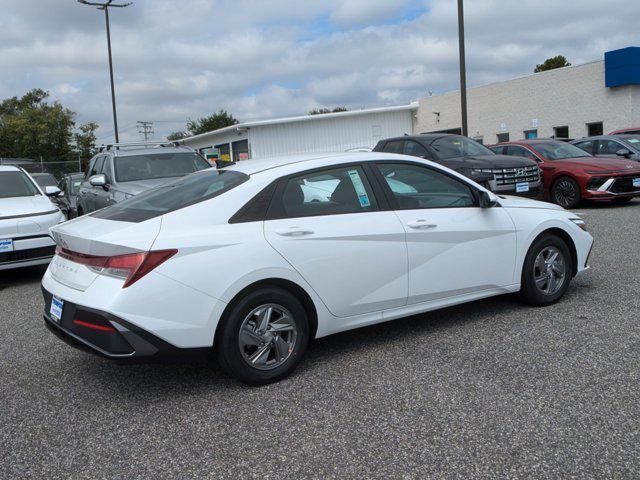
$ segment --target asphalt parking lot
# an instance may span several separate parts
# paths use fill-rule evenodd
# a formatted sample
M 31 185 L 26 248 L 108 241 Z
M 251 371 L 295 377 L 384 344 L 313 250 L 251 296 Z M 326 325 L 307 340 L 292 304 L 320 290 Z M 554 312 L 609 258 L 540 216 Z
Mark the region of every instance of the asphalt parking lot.
M 512 297 L 500 297 L 322 339 L 312 345 L 308 356 L 291 378 L 259 389 L 242 386 L 201 362 L 119 365 L 69 348 L 46 330 L 41 319 L 42 302 L 39 282 L 43 269 L 0 273 L 0 478 L 132 477 L 193 478 L 375 477 L 380 478 L 638 478 L 640 474 L 640 295 L 639 199 L 618 207 L 591 206 L 580 209 L 596 241 L 591 261 L 592 271 L 574 282 L 562 303 L 541 310 L 522 306 Z

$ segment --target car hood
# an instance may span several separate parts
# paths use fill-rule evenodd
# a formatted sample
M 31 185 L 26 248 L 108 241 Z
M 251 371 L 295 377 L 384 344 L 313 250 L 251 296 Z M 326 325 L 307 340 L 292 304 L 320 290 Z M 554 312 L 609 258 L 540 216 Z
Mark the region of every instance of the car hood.
M 0 198 L 0 219 L 6 217 L 20 216 L 34 214 L 39 214 L 56 211 L 57 207 L 44 195 L 36 195 L 38 196 L 4 198 Z
M 515 196 L 501 195 L 499 202 L 503 207 L 508 208 L 534 208 L 538 209 L 561 210 L 559 211 L 565 210 L 561 206 L 554 204 L 546 202 L 520 197 Z
M 609 172 L 613 171 L 618 172 L 627 172 L 629 173 L 640 172 L 640 162 L 608 157 L 580 157 L 573 159 L 568 159 L 545 162 L 548 165 L 553 165 L 560 162 L 565 165 L 569 165 L 591 171 L 598 171 Z
M 522 157 L 506 155 L 472 155 L 474 156 L 458 157 L 446 160 L 454 160 L 460 162 L 462 167 L 475 168 L 513 168 L 531 166 L 535 166 L 536 162 L 532 160 Z
M 152 188 L 171 182 L 182 177 L 171 177 L 169 178 L 149 179 L 145 180 L 141 180 L 126 182 L 121 182 L 117 184 L 116 189 L 121 192 L 128 194 L 135 195 L 143 192 Z

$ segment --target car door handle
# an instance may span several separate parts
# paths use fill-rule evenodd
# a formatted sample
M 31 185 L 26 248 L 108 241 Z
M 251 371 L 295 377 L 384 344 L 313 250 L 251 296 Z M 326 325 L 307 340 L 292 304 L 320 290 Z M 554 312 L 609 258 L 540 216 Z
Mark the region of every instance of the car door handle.
M 422 219 L 407 223 L 408 226 L 413 229 L 421 229 L 419 230 L 436 228 L 438 226 L 435 224 L 431 224 L 427 223 L 427 220 Z
M 277 230 L 276 229 L 275 233 L 281 236 L 292 237 L 299 237 L 313 234 L 313 231 L 304 229 L 299 227 L 291 227 L 287 229 Z

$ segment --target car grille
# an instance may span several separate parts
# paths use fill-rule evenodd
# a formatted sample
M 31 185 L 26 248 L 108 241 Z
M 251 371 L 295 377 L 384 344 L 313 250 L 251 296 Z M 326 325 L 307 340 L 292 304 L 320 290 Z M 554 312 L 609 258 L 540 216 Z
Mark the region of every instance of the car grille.
M 53 256 L 55 252 L 55 245 L 42 247 L 32 249 L 18 250 L 10 252 L 6 252 L 0 253 L 0 263 L 4 263 L 25 261 Z
M 536 166 L 523 167 L 502 169 L 491 169 L 497 185 L 510 185 L 522 182 L 536 182 L 540 181 L 540 169 Z
M 622 177 L 618 177 L 613 184 L 608 190 L 612 193 L 631 193 L 640 192 L 640 187 L 633 187 L 633 180 L 636 178 L 640 178 L 640 175 L 634 175 L 636 176 Z

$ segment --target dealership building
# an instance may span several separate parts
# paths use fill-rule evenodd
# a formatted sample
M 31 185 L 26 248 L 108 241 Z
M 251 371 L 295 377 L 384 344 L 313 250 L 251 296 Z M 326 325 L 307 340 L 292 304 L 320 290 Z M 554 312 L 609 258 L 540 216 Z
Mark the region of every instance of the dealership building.
M 631 127 L 640 127 L 640 47 L 630 47 L 605 53 L 603 60 L 532 74 L 518 78 L 467 89 L 469 136 L 487 144 L 510 140 L 544 137 L 579 138 Z M 461 133 L 460 91 L 452 91 L 427 97 L 408 105 L 250 122 L 240 124 L 188 138 L 182 141 L 214 158 L 238 160 L 265 158 L 287 154 L 341 151 L 360 148 L 371 148 L 382 138 L 410 134 L 439 132 Z

